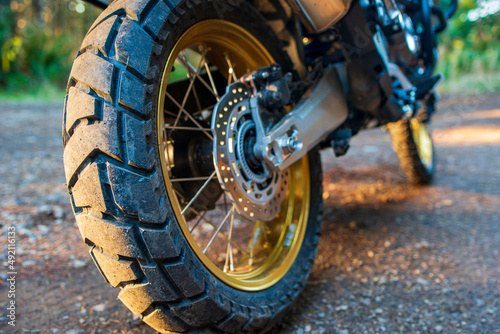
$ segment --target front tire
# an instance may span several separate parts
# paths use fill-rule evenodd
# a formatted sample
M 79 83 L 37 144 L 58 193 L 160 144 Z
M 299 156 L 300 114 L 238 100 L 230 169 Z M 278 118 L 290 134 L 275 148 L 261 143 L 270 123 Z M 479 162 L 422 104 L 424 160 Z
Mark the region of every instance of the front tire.
M 427 127 L 428 123 L 420 121 L 417 117 L 410 119 L 404 119 L 393 123 L 389 123 L 387 127 L 391 137 L 393 148 L 398 158 L 401 167 L 406 175 L 409 183 L 425 185 L 431 182 L 434 174 L 435 166 L 435 151 L 431 136 Z
M 321 206 L 321 165 L 317 151 L 313 151 L 289 171 L 295 187 L 288 191 L 280 215 L 271 222 L 258 222 L 246 229 L 247 221 L 240 222 L 240 243 L 241 253 L 231 251 L 231 231 L 212 240 L 213 253 L 205 252 L 206 229 L 195 235 L 192 220 L 197 218 L 195 224 L 221 215 L 219 207 L 228 205 L 216 182 L 202 180 L 213 168 L 207 162 L 206 146 L 210 118 L 205 115 L 215 101 L 204 90 L 223 93 L 225 84 L 248 72 L 277 61 L 288 72 L 292 67 L 278 40 L 259 14 L 245 1 L 116 1 L 105 10 L 88 33 L 73 66 L 67 91 L 63 132 L 65 173 L 74 211 L 84 241 L 91 247 L 90 254 L 106 282 L 120 289 L 119 298 L 129 309 L 158 331 L 216 330 L 226 332 L 262 332 L 272 327 L 290 306 L 304 286 L 312 267 L 319 239 Z M 217 241 L 229 239 L 227 250 L 217 245 Z M 224 266 L 230 252 L 233 271 Z M 264 240 L 257 231 L 267 231 L 268 237 Z M 210 185 L 210 193 L 200 188 L 205 184 Z M 189 133 L 181 133 L 197 127 L 202 128 Z M 203 201 L 193 196 L 203 194 Z M 258 250 L 259 256 L 248 255 Z M 198 93 L 189 93 L 194 86 Z M 189 181 L 190 186 L 178 185 Z

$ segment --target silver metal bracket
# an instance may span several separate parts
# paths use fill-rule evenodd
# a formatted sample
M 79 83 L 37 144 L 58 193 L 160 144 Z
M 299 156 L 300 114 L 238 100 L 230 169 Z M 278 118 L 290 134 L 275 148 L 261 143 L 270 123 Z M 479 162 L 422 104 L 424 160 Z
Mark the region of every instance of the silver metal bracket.
M 257 127 L 257 142 L 254 149 L 255 154 L 264 160 L 269 167 L 283 171 L 304 156 L 315 146 L 323 140 L 346 120 L 349 113 L 343 88 L 336 69 L 332 67 L 326 70 L 323 76 L 312 90 L 309 96 L 303 100 L 266 133 L 262 121 L 255 123 L 261 123 Z M 250 104 L 254 120 L 260 119 L 260 111 L 257 98 L 252 98 Z

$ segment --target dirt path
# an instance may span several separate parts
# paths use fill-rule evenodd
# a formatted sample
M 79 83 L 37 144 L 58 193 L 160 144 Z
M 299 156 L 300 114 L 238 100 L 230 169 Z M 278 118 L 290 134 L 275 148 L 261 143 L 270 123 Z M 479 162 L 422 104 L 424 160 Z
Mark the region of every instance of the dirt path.
M 407 185 L 390 146 L 388 135 L 379 130 L 365 132 L 354 140 L 347 157 L 335 159 L 330 151 L 323 152 L 325 210 L 323 234 L 315 267 L 302 295 L 275 333 L 360 333 L 388 332 L 500 333 L 500 94 L 481 97 L 444 100 L 434 120 L 434 136 L 438 158 L 436 179 L 431 187 L 414 187 Z M 90 260 L 73 218 L 64 186 L 60 132 L 61 105 L 0 102 L 0 233 L 2 242 L 0 296 L 0 333 L 22 332 L 60 333 L 155 333 L 116 300 L 117 291 L 107 286 Z M 12 224 L 17 227 L 17 260 L 18 271 L 16 289 L 17 323 L 14 331 L 7 325 L 6 246 L 7 227 Z

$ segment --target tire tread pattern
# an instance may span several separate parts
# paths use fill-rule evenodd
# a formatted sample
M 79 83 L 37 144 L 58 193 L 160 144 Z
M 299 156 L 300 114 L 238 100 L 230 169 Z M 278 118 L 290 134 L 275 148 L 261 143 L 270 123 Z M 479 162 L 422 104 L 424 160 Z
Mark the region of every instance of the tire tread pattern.
M 410 122 L 409 120 L 402 120 L 397 122 L 388 124 L 387 127 L 391 137 L 393 148 L 398 158 L 401 167 L 407 177 L 408 181 L 413 184 L 420 184 L 422 185 L 429 184 L 432 180 L 434 169 L 434 147 L 433 150 L 433 158 L 432 165 L 429 169 L 423 164 L 418 152 L 417 146 L 413 137 Z

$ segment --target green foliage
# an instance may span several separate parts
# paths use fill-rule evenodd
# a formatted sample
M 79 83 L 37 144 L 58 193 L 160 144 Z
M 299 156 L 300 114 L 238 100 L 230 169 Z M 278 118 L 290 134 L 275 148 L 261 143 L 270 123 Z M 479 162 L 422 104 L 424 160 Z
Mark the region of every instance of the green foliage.
M 75 49 L 68 37 L 51 33 L 48 29 L 44 29 L 33 25 L 28 25 L 23 31 L 23 35 L 10 38 L 3 43 L 2 50 L 2 75 L 5 79 L 4 87 L 8 90 L 13 90 L 30 88 L 34 85 L 44 84 L 48 82 L 61 85 L 67 80 L 67 76 L 71 67 L 71 57 Z
M 6 73 L 11 72 L 12 63 L 14 62 L 20 46 L 20 42 L 19 38 L 15 40 L 12 32 L 12 28 L 15 24 L 13 18 L 12 13 L 10 8 L 4 4 L 0 4 L 0 73 L 0 86 L 5 85 L 7 81 Z
M 0 1 L 0 98 L 12 98 L 18 96 L 18 92 L 23 92 L 28 96 L 58 96 L 66 84 L 73 60 L 83 37 L 88 28 L 100 11 L 90 6 L 86 6 L 79 0 L 10 0 L 8 1 Z
M 68 38 L 61 36 L 55 36 L 45 29 L 41 29 L 35 26 L 25 29 L 22 37 L 14 37 L 4 43 L 3 49 L 14 41 L 18 41 L 18 49 L 7 54 L 2 53 L 2 59 L 7 58 L 7 65 L 10 61 L 11 66 L 2 66 L 3 75 L 6 79 L 5 86 L 6 90 L 13 90 L 30 88 L 34 85 L 44 84 L 50 82 L 56 84 L 63 85 L 67 78 L 71 64 L 71 55 L 75 48 L 68 42 Z
M 466 77 L 475 82 L 481 83 L 485 87 L 489 87 L 497 90 L 500 85 L 498 81 L 499 77 L 496 73 L 500 73 L 500 13 L 479 17 L 476 21 L 471 13 L 487 1 L 465 0 L 461 0 L 457 11 L 453 18 L 450 20 L 447 31 L 440 36 L 439 41 L 439 45 L 440 60 L 438 64 L 438 70 L 444 74 L 445 78 L 445 83 L 463 81 L 462 78 Z M 453 85 L 448 85 L 448 87 L 453 87 Z
M 71 60 L 75 57 L 71 57 L 75 52 L 75 47 L 68 36 L 61 33 L 57 34 L 45 29 L 32 25 L 28 25 L 23 32 L 23 42 L 22 51 L 20 55 L 20 61 L 23 65 L 22 69 L 23 73 L 27 73 L 33 78 L 43 81 L 49 81 L 56 84 L 64 84 L 71 68 Z

